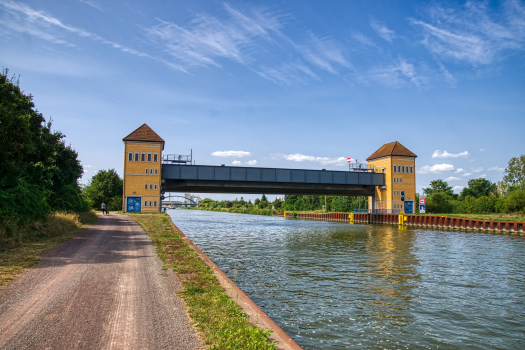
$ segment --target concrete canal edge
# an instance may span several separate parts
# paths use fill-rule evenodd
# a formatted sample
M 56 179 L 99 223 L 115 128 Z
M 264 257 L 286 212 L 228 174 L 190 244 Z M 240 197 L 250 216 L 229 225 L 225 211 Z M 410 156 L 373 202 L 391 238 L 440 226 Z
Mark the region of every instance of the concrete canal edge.
M 230 296 L 243 310 L 248 316 L 251 323 L 256 325 L 262 329 L 272 331 L 270 338 L 276 342 L 278 349 L 283 350 L 302 350 L 302 348 L 283 330 L 262 310 L 223 272 L 219 267 L 196 246 L 173 222 L 170 215 L 169 220 L 175 229 L 200 258 L 212 269 L 220 284 L 225 290 L 226 294 Z

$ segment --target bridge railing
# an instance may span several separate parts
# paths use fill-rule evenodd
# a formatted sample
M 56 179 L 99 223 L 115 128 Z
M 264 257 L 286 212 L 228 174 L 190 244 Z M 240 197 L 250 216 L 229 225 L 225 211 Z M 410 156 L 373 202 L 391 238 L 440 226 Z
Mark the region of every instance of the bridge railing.
M 354 209 L 354 213 L 365 214 L 392 214 L 396 215 L 400 213 L 402 211 L 399 209 Z
M 171 164 L 190 163 L 190 165 L 192 161 L 192 157 L 193 156 L 189 155 L 168 154 L 162 156 L 162 164 Z

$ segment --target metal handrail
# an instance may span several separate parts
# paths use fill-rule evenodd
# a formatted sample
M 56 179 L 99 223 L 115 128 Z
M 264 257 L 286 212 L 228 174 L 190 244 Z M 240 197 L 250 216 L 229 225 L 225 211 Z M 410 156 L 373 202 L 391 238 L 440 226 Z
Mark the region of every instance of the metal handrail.
M 165 154 L 167 155 L 163 155 L 162 162 L 164 164 L 186 163 L 191 163 L 192 161 L 192 156 L 190 155 L 185 155 L 169 154 Z
M 354 213 L 359 213 L 366 214 L 370 213 L 371 214 L 399 214 L 401 211 L 401 209 L 354 209 Z

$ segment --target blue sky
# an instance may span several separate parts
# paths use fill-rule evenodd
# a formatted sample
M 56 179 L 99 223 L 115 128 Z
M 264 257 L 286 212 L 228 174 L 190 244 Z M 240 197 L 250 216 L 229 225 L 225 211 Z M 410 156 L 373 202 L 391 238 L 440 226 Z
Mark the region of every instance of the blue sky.
M 516 0 L 496 2 L 414 1 L 154 1 L 112 1 L 84 0 L 60 1 L 0 0 L 0 64 L 20 76 L 21 88 L 34 96 L 36 106 L 77 150 L 86 172 L 82 181 L 86 181 L 100 169 L 114 168 L 122 175 L 124 137 L 145 122 L 166 141 L 165 153 L 189 154 L 191 148 L 197 163 L 272 167 L 346 170 L 346 156 L 363 161 L 383 144 L 397 140 L 417 155 L 417 191 L 439 177 L 446 180 L 458 191 L 472 178 L 485 177 L 493 182 L 501 180 L 509 158 L 525 153 L 525 2 Z M 214 199 L 231 198 L 238 195 L 212 195 Z

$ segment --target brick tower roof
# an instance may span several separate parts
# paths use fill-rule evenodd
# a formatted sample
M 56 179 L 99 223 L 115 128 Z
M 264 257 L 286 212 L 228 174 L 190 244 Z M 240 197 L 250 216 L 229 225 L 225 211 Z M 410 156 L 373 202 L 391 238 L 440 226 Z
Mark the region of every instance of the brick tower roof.
M 417 157 L 417 155 L 412 152 L 398 142 L 396 141 L 389 143 L 385 144 L 370 156 L 367 159 L 367 161 L 372 160 L 378 158 L 389 156 L 398 156 Z
M 161 142 L 164 144 L 165 141 L 151 129 L 148 125 L 144 123 L 144 124 L 131 133 L 122 140 L 125 141 L 136 141 L 157 142 Z

